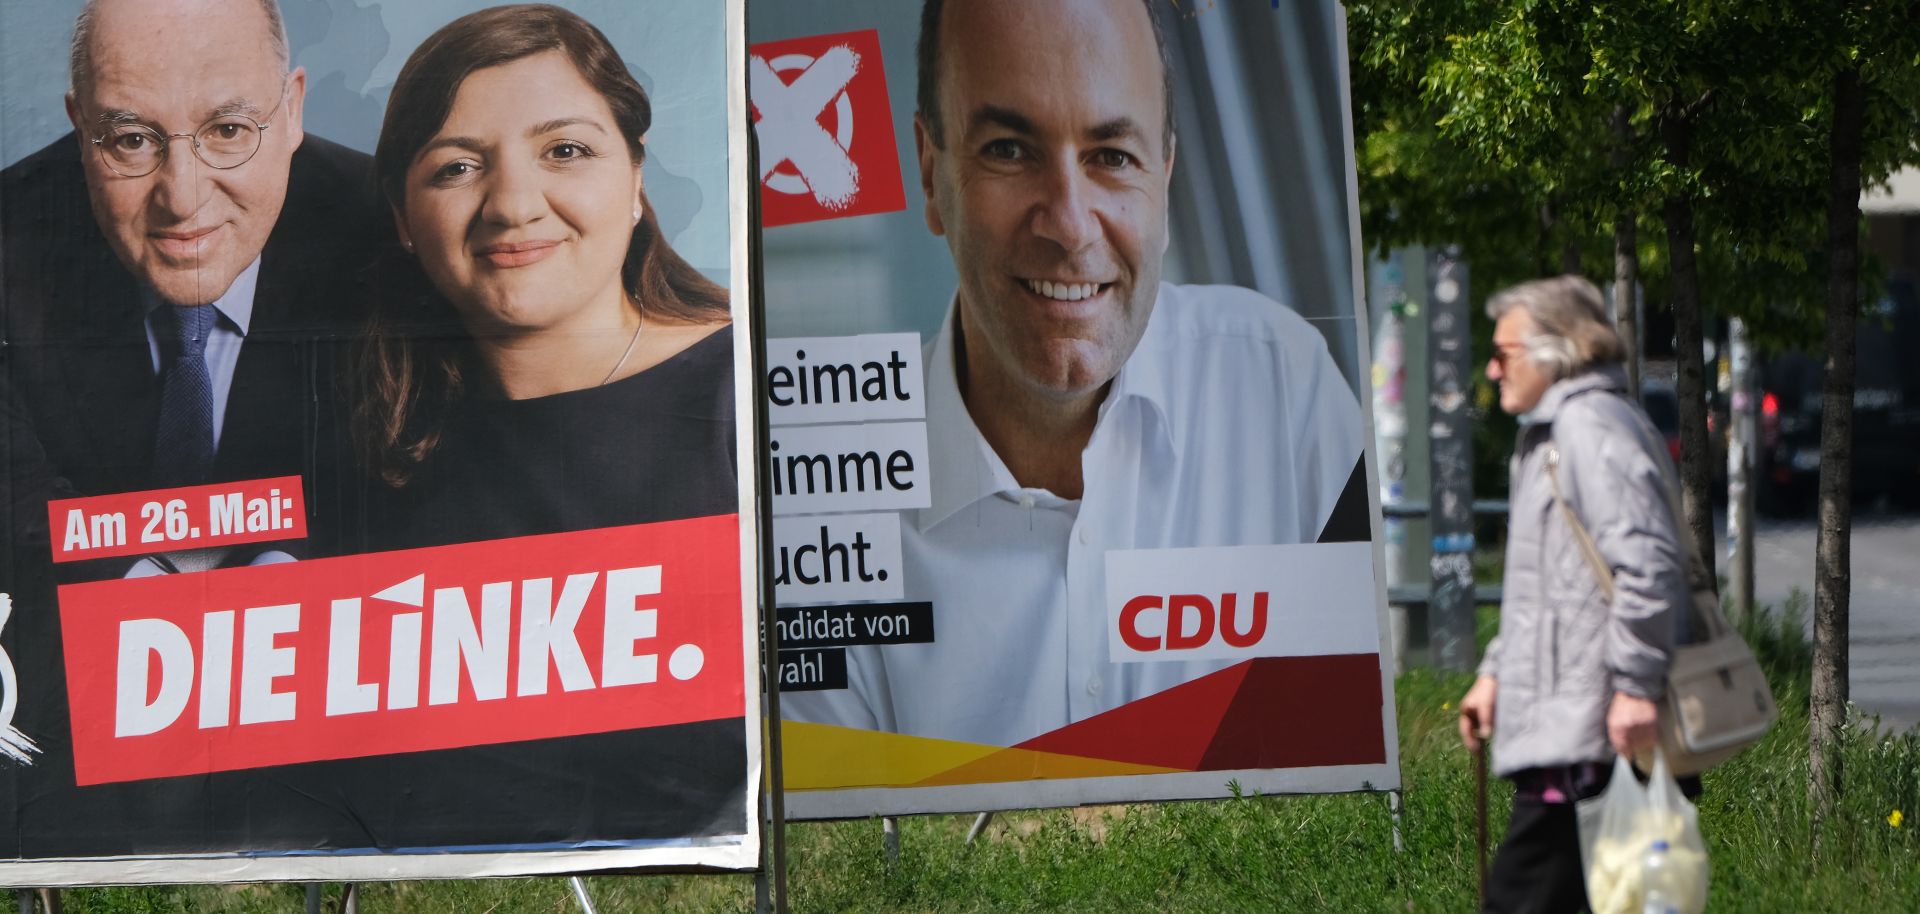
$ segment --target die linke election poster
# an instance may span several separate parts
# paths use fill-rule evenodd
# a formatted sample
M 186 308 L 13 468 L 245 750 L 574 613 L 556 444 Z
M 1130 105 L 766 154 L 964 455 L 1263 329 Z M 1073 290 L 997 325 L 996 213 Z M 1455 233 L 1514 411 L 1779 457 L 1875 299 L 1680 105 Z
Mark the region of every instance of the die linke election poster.
M 816 3 L 755 6 L 748 63 L 764 227 L 773 526 L 786 810 L 799 818 L 960 811 L 1230 795 L 1230 784 L 1261 793 L 1387 789 L 1399 783 L 1369 445 L 1343 16 L 1334 2 L 1199 4 L 1154 0 L 1012 0 L 961 4 Z
M 0 590 L 0 885 L 428 878 L 758 866 L 762 777 L 755 492 L 750 312 L 745 10 L 743 0 L 579 0 L 550 7 L 469 0 L 234 3 L 29 0 L 0 9 L 0 302 L 7 535 Z

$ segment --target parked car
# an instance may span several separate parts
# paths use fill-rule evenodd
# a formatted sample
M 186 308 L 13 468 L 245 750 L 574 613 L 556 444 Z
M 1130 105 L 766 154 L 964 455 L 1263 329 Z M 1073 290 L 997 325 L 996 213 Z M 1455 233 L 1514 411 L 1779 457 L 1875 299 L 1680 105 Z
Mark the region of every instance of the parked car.
M 1856 336 L 1856 373 L 1852 450 L 1854 495 L 1859 498 L 1886 498 L 1909 504 L 1920 500 L 1920 296 L 1911 277 L 1895 277 L 1877 302 L 1862 310 Z M 1759 442 L 1755 481 L 1756 504 L 1764 514 L 1802 513 L 1813 504 L 1818 485 L 1824 368 L 1821 357 L 1794 349 L 1766 361 L 1760 370 Z
M 1641 403 L 1656 429 L 1662 436 L 1669 452 L 1676 465 L 1681 461 L 1678 402 L 1673 384 L 1663 381 L 1647 380 L 1642 382 Z
M 1641 403 L 1662 438 L 1667 449 L 1676 466 L 1681 463 L 1681 447 L 1678 399 L 1674 384 L 1670 381 L 1658 379 L 1644 379 L 1641 388 Z M 1709 456 L 1711 479 L 1710 489 L 1716 502 L 1725 498 L 1726 467 L 1726 439 L 1721 408 L 1714 404 L 1709 395 L 1707 412 Z

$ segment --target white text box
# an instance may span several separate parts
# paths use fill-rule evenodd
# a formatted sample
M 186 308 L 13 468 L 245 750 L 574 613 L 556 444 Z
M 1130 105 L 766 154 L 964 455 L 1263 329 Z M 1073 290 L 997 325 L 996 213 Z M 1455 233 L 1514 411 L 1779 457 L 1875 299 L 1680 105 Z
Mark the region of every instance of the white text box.
M 902 510 L 930 506 L 926 427 L 924 422 L 888 422 L 863 424 L 774 427 L 769 433 L 775 513 L 780 515 Z
M 803 606 L 855 601 L 898 600 L 904 596 L 900 538 L 900 517 L 894 513 L 790 516 L 774 519 L 775 556 L 771 569 L 774 575 L 778 605 Z
M 911 332 L 849 336 L 772 339 L 767 340 L 769 421 L 772 425 L 861 422 L 925 418 L 925 400 L 920 338 Z
M 1375 653 L 1379 651 L 1370 542 L 1110 551 L 1105 554 L 1109 654 L 1112 662 L 1129 662 Z

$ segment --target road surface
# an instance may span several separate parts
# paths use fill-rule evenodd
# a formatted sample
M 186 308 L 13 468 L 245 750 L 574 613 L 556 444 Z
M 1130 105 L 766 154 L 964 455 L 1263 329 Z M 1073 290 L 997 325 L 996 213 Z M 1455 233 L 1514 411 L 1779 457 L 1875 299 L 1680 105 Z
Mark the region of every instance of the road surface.
M 1883 724 L 1902 729 L 1920 724 L 1920 516 L 1862 509 L 1856 510 L 1852 544 L 1852 574 L 1850 628 L 1850 698 L 1866 712 L 1880 714 Z M 1808 626 L 1811 631 L 1816 532 L 1812 518 L 1799 519 L 1760 519 L 1756 527 L 1755 598 L 1762 605 L 1782 606 L 1795 588 L 1805 593 Z M 1716 521 L 1722 546 L 1717 562 L 1721 574 L 1728 572 L 1724 514 Z

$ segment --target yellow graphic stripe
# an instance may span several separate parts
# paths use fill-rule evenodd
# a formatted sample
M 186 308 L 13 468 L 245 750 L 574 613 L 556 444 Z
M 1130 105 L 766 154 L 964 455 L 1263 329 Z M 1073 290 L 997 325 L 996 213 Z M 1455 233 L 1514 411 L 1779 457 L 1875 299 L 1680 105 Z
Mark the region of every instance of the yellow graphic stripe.
M 782 723 L 785 788 L 793 791 L 864 787 L 929 786 L 1175 772 L 1179 769 L 1117 762 L 1060 754 L 879 732 L 820 724 L 786 721 Z
M 1009 748 L 918 782 L 915 786 L 933 786 L 1039 780 L 1172 773 L 1183 769 L 1154 766 L 1038 751 Z

